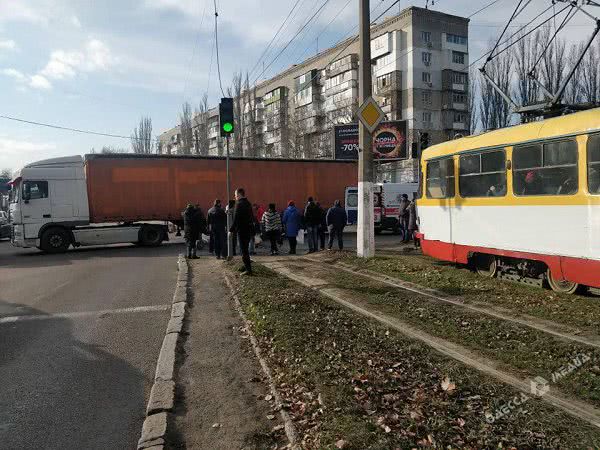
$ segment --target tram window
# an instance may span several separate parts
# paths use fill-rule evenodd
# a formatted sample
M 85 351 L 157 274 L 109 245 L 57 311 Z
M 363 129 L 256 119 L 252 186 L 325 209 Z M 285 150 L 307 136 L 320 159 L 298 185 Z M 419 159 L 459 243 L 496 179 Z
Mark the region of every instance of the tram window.
M 454 162 L 453 157 L 427 162 L 427 169 L 426 192 L 428 198 L 451 198 L 455 196 L 454 181 Z
M 588 188 L 590 193 L 595 194 L 600 194 L 600 133 L 589 137 L 587 146 L 588 160 Z
M 574 195 L 578 189 L 578 180 L 577 161 L 578 157 L 577 144 L 574 140 L 565 140 L 535 145 L 516 147 L 513 152 L 513 176 L 514 194 L 523 196 L 536 195 Z
M 466 155 L 460 157 L 460 172 L 459 183 L 460 195 L 463 197 L 471 197 L 502 196 L 506 196 L 506 171 L 505 154 L 503 150 Z

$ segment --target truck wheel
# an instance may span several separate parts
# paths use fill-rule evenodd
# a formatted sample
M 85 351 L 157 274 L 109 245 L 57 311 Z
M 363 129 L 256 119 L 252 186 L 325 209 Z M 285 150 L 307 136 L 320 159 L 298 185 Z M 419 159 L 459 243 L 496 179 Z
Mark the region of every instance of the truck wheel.
M 160 228 L 153 226 L 142 226 L 139 232 L 139 243 L 144 246 L 157 246 L 161 244 L 163 240 L 163 232 Z
M 44 252 L 51 253 L 59 253 L 66 252 L 69 247 L 71 243 L 69 234 L 66 229 L 60 228 L 50 228 L 43 233 L 40 242 L 40 247 Z

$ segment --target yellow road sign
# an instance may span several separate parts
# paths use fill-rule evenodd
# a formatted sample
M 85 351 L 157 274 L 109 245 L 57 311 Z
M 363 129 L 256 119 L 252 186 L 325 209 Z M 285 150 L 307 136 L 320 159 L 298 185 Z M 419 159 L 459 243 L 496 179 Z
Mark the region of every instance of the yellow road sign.
M 371 97 L 368 97 L 358 109 L 357 115 L 362 124 L 372 133 L 379 124 L 385 117 L 385 115 L 375 100 Z

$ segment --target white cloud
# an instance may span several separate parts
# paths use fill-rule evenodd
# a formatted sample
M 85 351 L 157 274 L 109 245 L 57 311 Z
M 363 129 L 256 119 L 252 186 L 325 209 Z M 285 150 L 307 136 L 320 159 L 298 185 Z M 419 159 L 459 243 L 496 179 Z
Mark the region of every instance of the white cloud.
M 42 14 L 42 9 L 30 6 L 23 0 L 0 0 L 0 22 L 19 21 L 29 22 L 39 24 L 43 24 L 47 23 L 48 19 L 45 15 Z
M 17 46 L 15 41 L 13 40 L 0 40 L 0 50 L 6 50 L 13 51 L 17 50 Z
M 0 71 L 1 74 L 15 79 L 16 80 L 20 82 L 23 82 L 27 80 L 27 77 L 21 72 L 13 68 L 6 68 L 1 70 Z
M 70 18 L 70 23 L 76 28 L 80 28 L 82 27 L 81 23 L 79 19 L 76 15 L 72 15 Z
M 37 74 L 32 76 L 31 76 L 29 84 L 30 86 L 31 87 L 35 89 L 48 90 L 52 88 L 52 86 L 48 79 L 41 75 Z
M 18 140 L 0 136 L 0 167 L 9 167 L 15 170 L 30 162 L 60 155 L 56 144 L 45 142 L 34 142 L 26 140 Z
M 107 70 L 115 61 L 109 48 L 102 41 L 95 39 L 91 39 L 86 43 L 85 48 L 81 51 L 74 50 L 70 51 L 60 50 L 53 51 L 47 64 L 39 73 L 51 79 L 59 79 L 72 78 L 80 71 L 92 72 L 98 70 Z

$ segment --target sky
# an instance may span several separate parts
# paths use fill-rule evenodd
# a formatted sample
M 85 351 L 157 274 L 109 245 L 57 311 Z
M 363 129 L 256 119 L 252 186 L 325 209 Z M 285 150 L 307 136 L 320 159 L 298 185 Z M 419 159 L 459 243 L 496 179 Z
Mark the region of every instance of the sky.
M 84 130 L 125 136 L 129 136 L 142 115 L 152 117 L 155 136 L 176 125 L 183 101 L 197 106 L 204 93 L 208 94 L 210 105 L 216 105 L 221 97 L 214 48 L 214 0 L 0 0 L 0 115 Z M 221 78 L 224 90 L 229 85 L 234 71 L 254 71 L 251 80 L 267 78 L 354 33 L 358 22 L 358 0 L 331 0 L 278 58 L 273 59 L 305 22 L 326 0 L 217 0 Z M 40 127 L 0 118 L 0 169 L 17 169 L 27 163 L 47 158 L 88 153 L 106 146 L 130 149 L 129 139 L 98 136 Z M 499 0 L 496 4 L 471 18 L 469 42 L 470 57 L 472 61 L 489 48 L 490 40 L 502 30 L 517 0 Z M 468 17 L 491 0 L 436 0 L 431 9 Z M 570 31 L 569 39 L 584 38 L 593 29 L 584 18 L 576 18 Z M 296 2 L 297 6 L 265 57 L 265 72 L 259 58 Z M 532 7 L 522 17 L 523 23 L 549 5 L 551 0 L 533 0 Z M 393 0 L 371 0 L 372 19 L 392 4 Z M 425 0 L 402 1 L 390 10 L 388 15 L 412 5 L 425 6 Z

